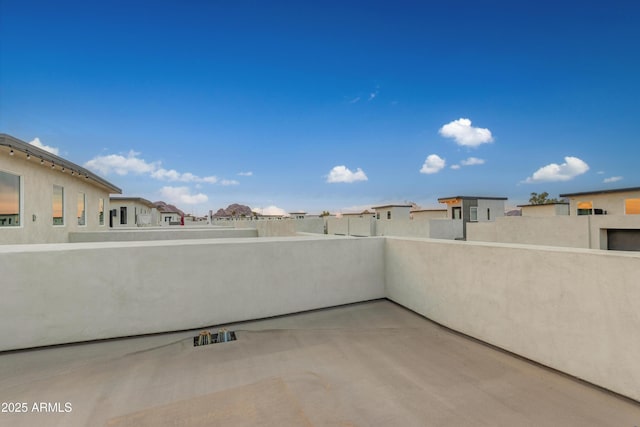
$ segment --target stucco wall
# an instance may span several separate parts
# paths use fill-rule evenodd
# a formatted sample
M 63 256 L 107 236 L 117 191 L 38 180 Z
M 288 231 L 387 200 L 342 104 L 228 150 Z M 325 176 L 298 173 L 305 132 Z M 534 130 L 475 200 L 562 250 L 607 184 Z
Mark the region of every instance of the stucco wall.
M 524 217 L 498 217 L 494 223 L 467 223 L 467 241 L 492 241 L 504 243 L 513 243 L 583 248 L 590 248 L 589 223 L 589 216 Z
M 493 221 L 497 218 L 504 217 L 505 205 L 505 201 L 503 200 L 479 199 L 477 202 L 478 212 L 477 217 L 479 221 Z M 486 210 L 490 209 L 489 214 Z
M 434 210 L 415 211 L 411 213 L 413 219 L 416 220 L 445 219 L 447 219 L 447 209 L 438 210 L 434 209 Z
M 21 225 L 17 227 L 0 227 L 0 244 L 25 243 L 54 243 L 67 242 L 68 232 L 81 230 L 92 231 L 102 230 L 108 228 L 109 200 L 109 195 L 107 191 L 91 184 L 83 177 L 73 176 L 68 172 L 62 172 L 57 165 L 55 170 L 50 167 L 50 163 L 40 164 L 40 159 L 33 157 L 27 161 L 24 153 L 16 152 L 14 156 L 9 156 L 5 150 L 0 150 L 0 170 L 22 176 L 22 210 Z M 63 186 L 64 190 L 64 226 L 53 226 L 53 185 Z M 85 193 L 86 226 L 78 225 L 77 214 L 77 204 L 78 192 Z M 104 200 L 104 225 L 99 225 L 98 206 L 100 197 Z
M 389 298 L 441 324 L 538 362 L 640 401 L 640 340 L 635 338 L 640 328 L 640 287 L 637 282 L 640 254 L 589 250 L 413 239 L 387 238 L 385 250 L 385 275 L 387 294 Z
M 522 216 L 550 216 L 565 215 L 569 215 L 569 204 L 549 203 L 551 204 L 545 204 L 522 206 L 521 208 Z
M 466 240 L 468 241 L 497 242 L 497 221 L 486 221 L 484 222 L 471 222 L 467 223 L 467 233 Z
M 298 232 L 308 233 L 325 234 L 325 217 L 320 218 L 309 218 L 294 220 L 295 230 Z
M 499 217 L 492 223 L 467 223 L 467 241 L 475 241 L 494 242 L 581 248 L 602 249 L 607 249 L 607 229 L 640 229 L 640 215 L 590 215 L 576 216 L 561 215 L 557 216 L 545 216 Z
M 114 242 L 137 241 L 172 240 L 197 239 L 226 238 L 253 237 L 258 237 L 258 231 L 253 229 L 213 228 L 215 227 L 199 228 L 193 227 L 163 227 L 136 229 L 123 229 L 94 232 L 79 232 L 69 233 L 69 242 L 73 243 L 86 242 Z
M 448 239 L 450 240 L 463 238 L 463 220 L 439 219 L 433 219 L 429 221 L 430 232 L 430 237 L 436 239 Z
M 343 217 L 341 218 L 330 218 L 327 220 L 328 234 L 333 234 L 357 236 L 363 237 L 374 236 L 376 232 L 376 227 L 377 221 L 372 217 L 357 218 Z
M 428 238 L 430 235 L 429 219 L 412 219 L 414 220 L 406 219 L 403 220 L 399 219 L 395 220 L 381 220 L 376 222 L 376 236 L 393 236 L 416 237 L 423 237 Z
M 384 243 L 382 239 L 328 239 L 321 238 L 208 240 L 157 242 L 91 243 L 48 245 L 16 245 L 0 246 L 0 270 L 2 274 L 3 296 L 0 300 L 0 351 L 72 342 L 194 328 L 284 314 L 384 297 L 384 268 L 381 261 Z

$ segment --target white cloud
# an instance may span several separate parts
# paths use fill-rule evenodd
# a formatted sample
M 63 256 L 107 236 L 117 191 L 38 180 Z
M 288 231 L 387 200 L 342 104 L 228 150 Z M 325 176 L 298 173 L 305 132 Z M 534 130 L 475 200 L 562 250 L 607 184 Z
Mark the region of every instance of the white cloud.
M 102 174 L 107 175 L 113 172 L 119 175 L 126 175 L 129 173 L 139 174 L 148 173 L 155 171 L 157 167 L 157 163 L 149 163 L 144 160 L 137 157 L 138 153 L 134 151 L 130 151 L 126 156 L 112 154 L 104 156 L 97 156 L 83 165 L 87 168 L 96 171 Z
M 432 174 L 437 173 L 445 167 L 446 163 L 445 159 L 442 158 L 435 154 L 430 154 L 426 159 L 421 169 L 420 168 L 420 173 L 427 174 Z
M 150 176 L 155 179 L 168 181 L 172 182 L 176 181 L 189 183 L 190 182 L 204 182 L 214 184 L 218 182 L 218 178 L 214 176 L 204 177 L 200 177 L 188 172 L 184 173 L 180 173 L 174 169 L 168 170 L 163 168 L 159 168 L 151 173 Z
M 605 183 L 610 183 L 617 182 L 623 179 L 623 177 L 621 176 L 614 176 L 612 177 L 606 178 L 602 181 Z
M 456 170 L 460 169 L 461 167 L 460 165 L 456 164 L 452 165 L 451 164 L 450 168 Z
M 36 137 L 33 141 L 29 142 L 29 144 L 44 150 L 55 155 L 59 155 L 59 149 L 55 147 L 49 146 L 42 144 L 40 140 Z
M 331 170 L 327 176 L 326 183 L 352 183 L 358 181 L 367 181 L 368 179 L 366 175 L 362 169 L 358 168 L 354 173 L 343 165 L 339 165 L 341 166 L 336 166 Z
M 459 146 L 476 147 L 482 144 L 492 142 L 493 138 L 490 130 L 485 128 L 478 128 L 471 126 L 472 122 L 466 118 L 461 118 L 445 125 L 440 128 L 439 133 L 444 137 L 454 139 Z
M 226 186 L 237 185 L 239 184 L 239 182 L 235 180 L 229 180 L 225 179 L 221 181 L 220 180 L 220 185 Z
M 217 183 L 219 181 L 217 177 L 215 176 L 206 176 L 208 177 L 198 178 L 198 182 L 201 182 L 213 184 Z
M 464 160 L 463 159 L 460 163 L 464 166 L 481 165 L 485 163 L 485 160 L 479 158 L 473 157 L 469 157 L 468 159 Z
M 606 173 L 603 171 L 599 171 L 596 173 L 601 175 Z
M 349 101 L 350 104 L 353 104 L 358 102 L 361 98 L 359 96 L 357 97 L 356 97 Z
M 287 212 L 283 209 L 273 205 L 272 205 L 265 208 L 253 208 L 252 211 L 260 215 L 279 215 L 288 216 Z
M 550 164 L 540 168 L 524 181 L 527 183 L 563 181 L 567 181 L 572 179 L 577 176 L 585 173 L 589 170 L 589 166 L 582 160 L 576 157 L 568 156 L 564 158 L 565 162 L 559 165 L 555 163 Z
M 192 205 L 197 204 L 204 203 L 208 201 L 208 197 L 204 194 L 200 193 L 196 194 L 191 194 L 190 190 L 187 186 L 182 187 L 178 187 L 164 186 L 160 191 L 162 198 L 170 203 L 177 204 L 183 204 Z
M 246 172 L 240 172 L 236 175 L 242 176 L 246 176 L 248 177 L 253 176 L 253 172 L 252 171 L 248 171 Z
M 113 154 L 109 155 L 95 157 L 84 164 L 85 167 L 101 174 L 108 175 L 111 173 L 115 173 L 119 175 L 138 174 L 147 174 L 151 177 L 158 180 L 171 182 L 198 183 L 202 183 L 217 184 L 220 180 L 215 176 L 211 176 L 201 177 L 189 172 L 181 173 L 173 169 L 166 169 L 161 167 L 159 162 L 148 162 L 143 159 L 138 157 L 139 153 L 132 150 L 126 156 Z M 232 181 L 224 180 L 220 185 L 238 184 L 238 181 Z

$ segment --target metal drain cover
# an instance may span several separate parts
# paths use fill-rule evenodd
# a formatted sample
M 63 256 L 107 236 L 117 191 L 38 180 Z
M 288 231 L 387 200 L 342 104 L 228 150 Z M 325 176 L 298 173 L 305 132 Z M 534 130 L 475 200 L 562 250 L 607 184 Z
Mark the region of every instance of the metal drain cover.
M 208 331 L 202 331 L 199 335 L 194 337 L 193 340 L 194 346 L 200 346 L 219 343 L 228 342 L 238 340 L 234 331 L 228 331 L 225 329 L 221 329 L 216 333 L 212 333 Z

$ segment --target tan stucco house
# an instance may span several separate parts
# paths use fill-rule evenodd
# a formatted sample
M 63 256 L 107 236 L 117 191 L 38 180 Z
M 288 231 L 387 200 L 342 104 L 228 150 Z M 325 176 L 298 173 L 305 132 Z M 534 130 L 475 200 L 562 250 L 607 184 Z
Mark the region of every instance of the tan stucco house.
M 613 215 L 636 215 L 640 214 L 640 187 L 627 188 L 593 191 L 574 193 L 560 194 L 560 197 L 569 198 L 571 215 L 596 215 L 600 214 Z
M 160 226 L 160 215 L 158 209 L 155 204 L 148 200 L 140 197 L 124 197 L 112 196 L 110 199 L 110 228 L 156 226 Z
M 376 219 L 380 220 L 384 220 L 399 219 L 405 220 L 410 218 L 410 210 L 412 207 L 412 205 L 402 204 L 391 204 L 382 206 L 372 207 L 374 210 Z
M 57 243 L 68 242 L 68 232 L 106 230 L 108 226 L 109 198 L 111 194 L 121 194 L 121 189 L 77 164 L 6 134 L 0 134 L 0 244 L 29 243 Z
M 563 202 L 559 202 L 555 203 L 535 204 L 517 205 L 517 207 L 521 208 L 521 216 L 545 217 L 554 216 L 569 215 L 570 209 L 569 203 Z

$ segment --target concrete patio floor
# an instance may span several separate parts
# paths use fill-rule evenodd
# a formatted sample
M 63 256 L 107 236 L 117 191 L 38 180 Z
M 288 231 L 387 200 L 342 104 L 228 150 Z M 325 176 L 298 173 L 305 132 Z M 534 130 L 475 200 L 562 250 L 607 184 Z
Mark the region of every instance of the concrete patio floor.
M 193 338 L 199 331 L 184 332 L 23 351 L 0 354 L 0 402 L 26 402 L 28 413 L 0 413 L 1 426 L 286 426 L 463 426 L 640 426 L 640 405 L 455 334 L 389 301 L 383 300 L 229 326 L 238 334 L 238 341 L 193 348 Z M 68 412 L 34 412 L 33 403 L 50 403 L 49 409 L 72 410 Z

